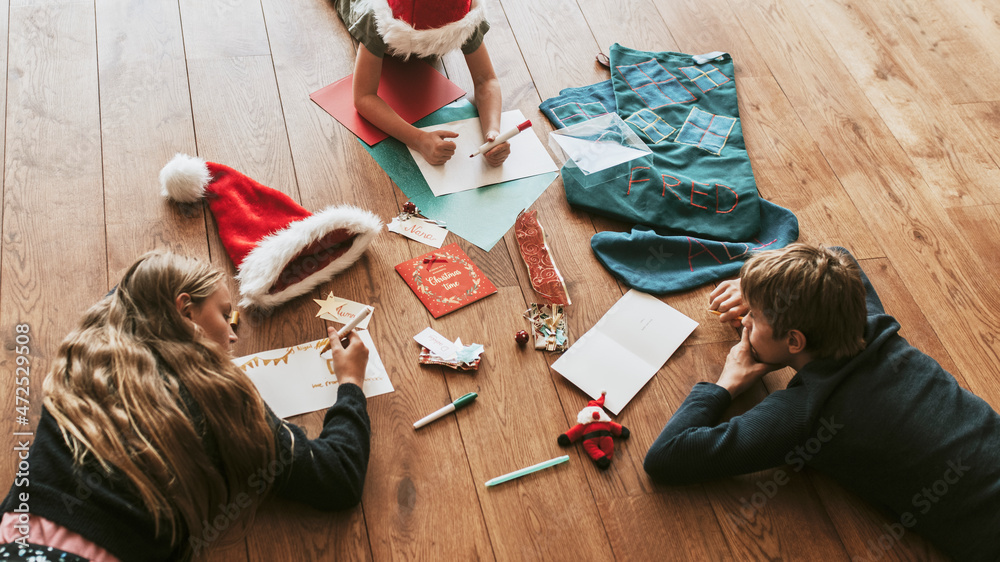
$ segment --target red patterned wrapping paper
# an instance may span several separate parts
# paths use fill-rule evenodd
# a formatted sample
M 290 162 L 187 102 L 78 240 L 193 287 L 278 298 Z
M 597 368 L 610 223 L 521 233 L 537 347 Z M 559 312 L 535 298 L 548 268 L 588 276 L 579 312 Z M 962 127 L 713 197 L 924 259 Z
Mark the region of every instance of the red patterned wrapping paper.
M 515 232 L 521 255 L 527 267 L 531 283 L 536 292 L 553 304 L 572 304 L 563 277 L 554 263 L 547 245 L 543 229 L 537 219 L 537 210 L 523 211 L 518 217 L 515 224 Z

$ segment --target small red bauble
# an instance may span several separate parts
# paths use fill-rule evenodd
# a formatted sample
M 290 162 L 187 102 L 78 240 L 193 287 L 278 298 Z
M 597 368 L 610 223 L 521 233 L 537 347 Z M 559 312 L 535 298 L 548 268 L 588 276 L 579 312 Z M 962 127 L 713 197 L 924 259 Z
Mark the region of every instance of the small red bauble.
M 417 207 L 412 201 L 408 201 L 403 204 L 403 208 L 404 212 L 411 214 L 415 214 L 419 211 Z
M 519 330 L 515 336 L 515 340 L 519 345 L 524 346 L 529 340 L 529 336 L 528 332 L 524 330 Z

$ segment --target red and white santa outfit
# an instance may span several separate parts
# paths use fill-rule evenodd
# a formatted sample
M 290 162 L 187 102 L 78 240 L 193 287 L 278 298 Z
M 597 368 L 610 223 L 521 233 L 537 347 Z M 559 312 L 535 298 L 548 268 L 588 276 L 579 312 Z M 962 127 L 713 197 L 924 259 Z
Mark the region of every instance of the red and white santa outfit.
M 630 438 L 630 431 L 625 427 L 612 421 L 603 408 L 606 392 L 602 391 L 601 398 L 589 401 L 587 407 L 580 411 L 577 419 L 578 423 L 558 438 L 558 443 L 563 447 L 582 439 L 584 449 L 591 458 L 600 469 L 606 469 L 609 465 L 614 452 L 613 437 Z
M 473 53 L 482 43 L 483 36 L 489 28 L 484 5 L 481 0 L 334 0 L 335 7 L 351 35 L 369 51 L 380 59 L 386 54 L 406 59 L 411 56 L 424 57 L 438 57 L 460 48 L 464 54 Z

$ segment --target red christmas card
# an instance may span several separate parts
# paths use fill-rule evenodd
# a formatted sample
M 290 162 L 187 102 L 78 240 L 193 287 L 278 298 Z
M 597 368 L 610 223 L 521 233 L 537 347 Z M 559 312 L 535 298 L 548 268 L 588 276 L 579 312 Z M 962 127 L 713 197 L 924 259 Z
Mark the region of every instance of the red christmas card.
M 434 317 L 438 318 L 457 309 L 497 292 L 496 288 L 483 273 L 462 250 L 457 244 L 452 244 L 399 264 L 395 268 L 404 280 Z

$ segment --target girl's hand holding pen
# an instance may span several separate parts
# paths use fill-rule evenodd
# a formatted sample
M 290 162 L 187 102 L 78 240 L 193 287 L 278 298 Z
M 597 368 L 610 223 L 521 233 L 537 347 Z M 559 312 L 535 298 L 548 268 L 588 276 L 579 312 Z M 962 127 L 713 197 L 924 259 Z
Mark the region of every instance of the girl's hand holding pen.
M 332 359 L 336 376 L 339 383 L 353 383 L 360 387 L 363 385 L 369 352 L 357 332 L 351 331 L 346 335 L 347 346 L 340 345 L 336 329 L 330 326 L 328 332 L 331 341 L 338 341 L 337 345 L 331 345 Z

